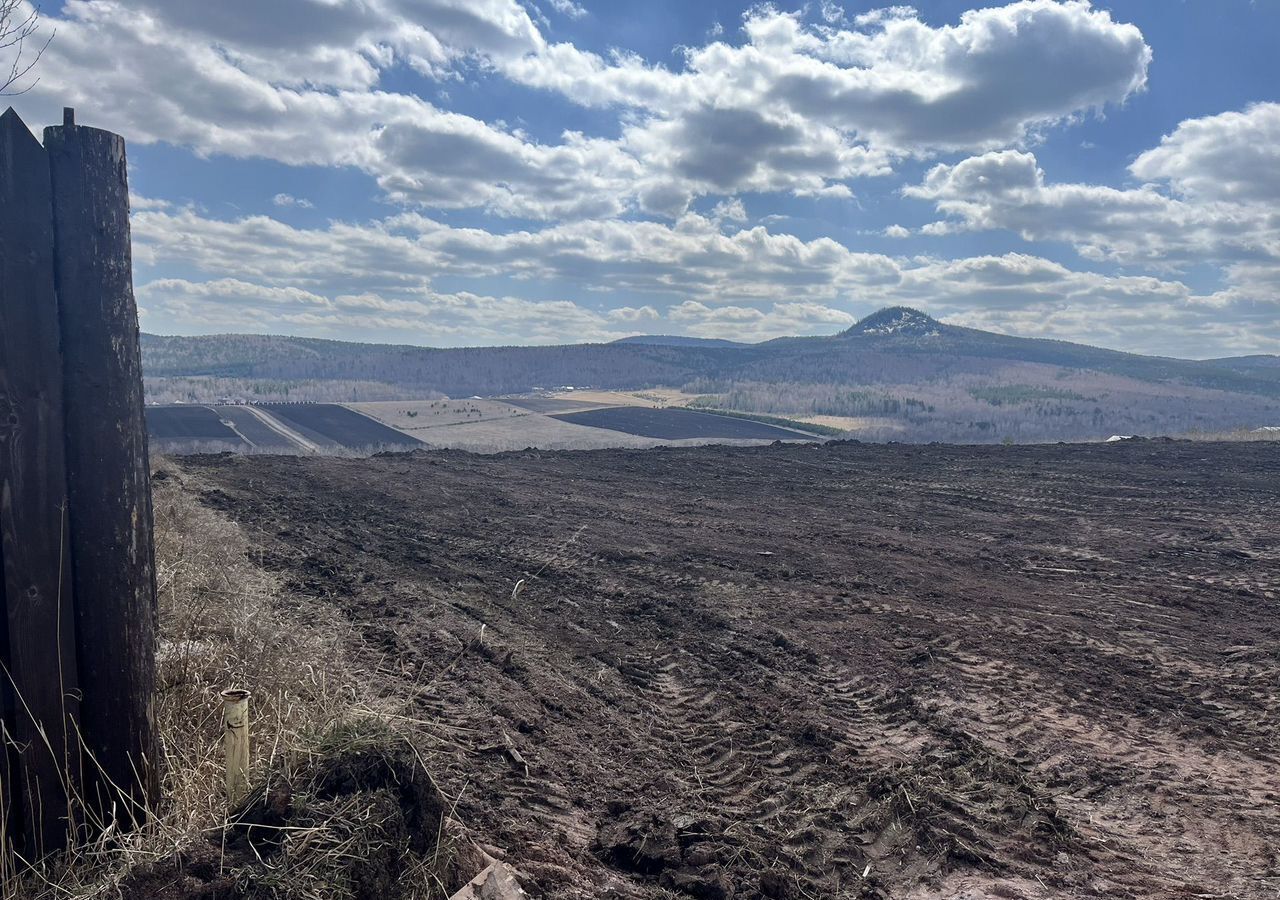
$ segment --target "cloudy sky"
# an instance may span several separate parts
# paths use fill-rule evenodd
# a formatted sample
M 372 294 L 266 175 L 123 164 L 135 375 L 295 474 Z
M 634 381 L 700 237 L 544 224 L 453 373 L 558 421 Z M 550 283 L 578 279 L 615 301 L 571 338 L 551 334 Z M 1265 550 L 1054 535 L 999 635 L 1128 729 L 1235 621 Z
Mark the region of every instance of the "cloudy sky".
M 161 333 L 263 332 L 443 346 L 604 340 L 642 332 L 752 339 L 834 332 L 883 305 L 911 304 L 953 323 L 1148 352 L 1199 357 L 1280 351 L 1280 9 L 1277 0 L 1029 0 L 985 8 L 951 0 L 887 7 L 858 2 L 756 3 L 697 0 L 69 0 L 43 3 L 44 33 L 55 33 L 26 93 L 9 99 L 33 128 L 60 121 L 62 105 L 76 106 L 78 122 L 121 132 L 129 141 L 137 288 L 145 330 Z

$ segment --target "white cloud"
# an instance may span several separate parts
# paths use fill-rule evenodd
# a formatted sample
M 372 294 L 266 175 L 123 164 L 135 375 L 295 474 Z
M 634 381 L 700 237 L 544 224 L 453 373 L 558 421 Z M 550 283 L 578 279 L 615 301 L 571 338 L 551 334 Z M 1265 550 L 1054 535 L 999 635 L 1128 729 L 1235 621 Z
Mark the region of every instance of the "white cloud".
M 687 52 L 685 69 L 675 72 L 622 53 L 609 60 L 565 43 L 536 52 L 495 62 L 514 81 L 558 91 L 581 105 L 632 107 L 643 115 L 625 131 L 620 144 L 645 163 L 658 201 L 640 202 L 650 212 L 678 215 L 695 195 L 748 191 L 793 193 L 799 196 L 852 196 L 846 180 L 888 174 L 897 158 L 953 150 L 993 148 L 1026 142 L 1047 126 L 1126 99 L 1144 87 L 1151 54 L 1139 31 L 1080 0 L 1024 0 L 1006 7 L 965 12 L 957 26 L 929 27 L 903 6 L 880 12 L 845 28 L 832 17 L 822 26 L 805 26 L 801 13 L 783 13 L 765 5 L 751 10 L 745 20 L 746 43 L 736 47 L 720 41 Z M 829 3 L 821 12 L 836 15 Z
M 853 22 L 856 27 L 862 29 L 868 29 L 880 26 L 887 20 L 909 20 L 918 17 L 916 8 L 906 5 L 895 6 L 873 9 L 855 16 Z
M 840 6 L 830 0 L 821 0 L 819 7 L 819 14 L 824 21 L 831 25 L 838 25 L 843 23 L 845 19 L 845 10 Z
M 59 36 L 42 62 L 41 81 L 18 105 L 32 121 L 53 120 L 62 104 L 79 106 L 85 122 L 103 122 L 135 142 L 166 141 L 206 154 L 269 158 L 293 165 L 352 166 L 374 175 L 392 199 L 438 208 L 476 208 L 500 215 L 545 219 L 606 216 L 634 210 L 678 218 L 698 196 L 759 192 L 848 199 L 853 179 L 889 174 L 897 158 L 953 149 L 982 149 L 1025 141 L 1045 126 L 1124 99 L 1144 85 L 1149 52 L 1139 31 L 1080 1 L 1029 0 L 964 14 L 958 24 L 932 28 L 900 8 L 849 27 L 825 6 L 828 23 L 809 27 L 796 15 L 757 6 L 745 19 L 746 43 L 736 47 L 718 40 L 687 52 L 684 68 L 675 72 L 619 51 L 606 59 L 568 44 L 548 44 L 526 9 L 514 0 L 287 0 L 265 5 L 247 0 L 200 4 L 153 1 L 69 0 L 54 22 Z M 523 84 L 558 91 L 575 103 L 628 106 L 619 134 L 601 138 L 569 131 L 552 143 L 538 142 L 498 124 L 440 109 L 420 97 L 381 88 L 383 73 L 401 63 L 442 80 L 475 61 Z
M 686 70 L 676 73 L 645 65 L 639 58 L 623 56 L 611 62 L 563 43 L 534 54 L 497 62 L 506 74 L 526 83 L 558 90 L 577 103 L 636 105 L 668 120 L 708 106 L 744 112 L 766 110 L 842 131 L 881 150 L 905 153 L 996 147 L 1022 141 L 1038 128 L 1124 99 L 1144 87 L 1151 53 L 1137 27 L 1115 22 L 1108 12 L 1093 9 L 1083 0 L 1022 0 L 1004 7 L 968 11 L 958 24 L 931 28 L 903 7 L 859 19 L 855 28 L 805 26 L 800 13 L 782 13 L 768 6 L 756 7 L 745 19 L 746 44 L 735 47 L 719 41 L 688 52 Z
M 1132 241 L 1137 231 L 1154 230 L 1162 235 L 1151 247 L 1151 259 L 1163 254 L 1176 258 L 1185 253 L 1197 260 L 1259 255 L 1278 256 L 1276 239 L 1280 224 L 1272 214 L 1273 201 L 1280 197 L 1280 103 L 1261 103 L 1245 110 L 1183 121 L 1159 146 L 1138 156 L 1129 171 L 1147 184 L 1133 190 L 1074 184 L 1048 185 L 1032 154 L 1015 152 L 991 153 L 950 166 L 937 166 L 919 187 L 906 189 L 907 194 L 937 201 L 971 225 L 979 228 L 989 214 L 994 222 L 1008 222 L 1007 209 L 1021 199 L 1031 199 L 1030 208 L 1018 214 L 1025 220 L 1041 212 L 1039 202 L 1080 213 L 1091 222 L 1087 232 Z M 1054 229 L 1059 217 L 1044 215 L 1044 230 Z M 1172 193 L 1162 192 L 1162 182 Z
M 580 4 L 571 0 L 550 0 L 550 4 L 555 11 L 571 19 L 578 19 L 588 15 L 588 11 Z
M 740 198 L 734 197 L 722 201 L 716 204 L 711 213 L 711 219 L 721 222 L 744 222 L 748 220 L 748 215 L 745 206 Z
M 575 335 L 574 340 L 609 340 L 627 333 L 611 315 L 588 310 L 570 301 L 534 301 L 510 296 L 496 297 L 463 292 L 444 294 L 421 289 L 394 299 L 374 293 L 337 294 L 331 297 L 294 288 L 274 287 L 227 278 L 201 282 L 178 279 L 160 279 L 143 284 L 138 291 L 139 302 L 147 311 L 149 320 L 162 317 L 169 322 L 180 322 L 187 332 L 291 333 L 340 339 L 393 334 L 400 340 L 434 345 L 499 344 L 546 344 L 564 342 L 566 335 Z
M 221 0 L 215 3 L 197 3 L 186 0 L 133 0 L 128 7 L 185 43 L 210 43 L 219 47 L 238 68 L 274 84 L 291 86 L 320 85 L 342 88 L 370 87 L 376 84 L 382 71 L 396 56 L 428 74 L 440 74 L 455 60 L 477 53 L 499 55 L 533 52 L 544 45 L 542 36 L 524 8 L 515 0 L 270 0 Z M 125 5 L 114 0 L 71 0 L 66 11 L 72 19 L 97 19 L 122 16 Z
M 1208 342 L 1228 342 L 1232 347 L 1276 350 L 1280 315 L 1280 218 L 1274 208 L 1280 193 L 1280 104 L 1258 104 L 1246 110 L 1184 121 L 1154 149 L 1140 155 L 1131 166 L 1132 175 L 1148 182 L 1132 188 L 1049 182 L 1032 154 L 1013 150 L 988 153 L 932 169 L 921 184 L 905 188 L 905 195 L 931 201 L 945 218 L 924 228 L 928 234 L 943 235 L 958 231 L 1010 229 L 1030 241 L 1054 240 L 1069 243 L 1085 258 L 1173 273 L 1205 266 L 1217 266 L 1225 286 L 1206 294 L 1170 295 L 1160 314 L 1168 327 L 1179 309 L 1178 327 L 1199 335 L 1183 339 L 1183 350 L 1200 355 Z M 1097 323 L 1101 333 L 1124 322 L 1132 332 L 1149 331 L 1132 317 L 1143 305 L 1124 292 Z M 1054 323 L 1080 314 L 1066 306 L 1055 313 Z M 1144 296 L 1150 293 L 1141 283 L 1116 279 L 1113 283 L 1136 284 Z M 984 305 L 999 308 L 999 295 L 995 295 Z
M 994 229 L 1011 229 L 1027 240 L 1059 240 L 1071 243 L 1085 258 L 1175 268 L 1204 262 L 1228 263 L 1266 259 L 1280 260 L 1280 222 L 1268 205 L 1170 197 L 1151 184 L 1126 190 L 1098 185 L 1048 183 L 1033 154 L 1017 151 L 998 151 L 931 169 L 922 184 L 905 188 L 905 195 L 931 201 L 947 218 L 923 229 L 933 235 Z M 1243 170 L 1237 177 L 1264 180 L 1268 174 Z
M 246 0 L 225 4 L 123 4 L 110 0 L 70 0 L 56 22 L 57 38 L 42 61 L 40 82 L 16 103 L 32 122 L 54 121 L 62 105 L 77 106 L 85 124 L 108 124 L 134 143 L 161 141 L 188 146 L 200 154 L 271 158 L 292 165 L 353 166 L 369 173 L 395 198 L 446 208 L 467 207 L 538 218 L 610 214 L 623 208 L 640 166 L 614 143 L 570 134 L 553 146 L 529 141 L 499 126 L 440 109 L 417 96 L 378 90 L 380 72 L 399 58 L 443 65 L 465 53 L 522 53 L 542 46 L 540 35 L 514 0 L 396 0 L 292 0 L 266 11 Z
M 607 314 L 610 321 L 629 325 L 638 325 L 659 320 L 661 316 L 653 306 L 647 305 L 638 308 L 626 306 L 612 309 Z
M 322 285 L 333 291 L 392 291 L 421 286 L 438 277 L 535 279 L 603 294 L 621 291 L 692 295 L 718 304 L 734 299 L 770 299 L 780 295 L 829 299 L 900 279 L 898 265 L 886 256 L 854 252 L 825 237 L 809 241 L 757 227 L 724 234 L 719 221 L 690 214 L 672 224 L 611 220 L 570 222 L 537 230 L 496 234 L 476 228 L 456 228 L 417 214 L 403 214 L 365 225 L 334 223 L 315 229 L 295 228 L 261 215 L 230 222 L 204 217 L 190 209 L 140 211 L 134 217 L 135 259 L 146 265 L 180 262 L 219 277 L 233 276 L 294 285 L 312 290 Z
M 315 334 L 340 335 L 344 320 L 354 329 L 393 328 L 399 339 L 430 343 L 547 342 L 606 339 L 645 330 L 755 340 L 800 333 L 832 333 L 879 306 L 914 305 L 953 321 L 1001 330 L 1172 352 L 1270 352 L 1280 349 L 1280 326 L 1258 328 L 1258 315 L 1232 323 L 1219 314 L 1224 303 L 1245 309 L 1239 296 L 1197 295 L 1181 282 L 1143 275 L 1115 276 L 1074 270 L 1027 253 L 957 259 L 909 258 L 857 253 L 827 238 L 807 242 L 758 227 L 725 234 L 716 221 L 690 214 L 671 225 L 648 222 L 582 222 L 498 235 L 405 214 L 365 225 L 333 223 L 323 228 L 300 229 L 260 216 L 229 222 L 206 218 L 188 210 L 147 210 L 134 215 L 135 256 L 142 271 L 177 260 L 208 278 L 209 289 L 144 283 L 151 310 L 192 327 L 235 327 L 237 313 L 211 308 L 252 292 L 248 287 L 229 290 L 229 280 L 267 291 L 244 326 L 268 331 L 273 320 Z M 431 281 L 441 278 L 538 283 L 578 295 L 650 294 L 653 302 L 605 311 L 562 300 L 553 305 L 465 292 L 437 293 Z M 1213 333 L 1212 346 L 1197 338 L 1177 339 L 1181 334 Z M 509 316 L 511 321 L 484 321 L 482 315 Z
M 1151 52 L 1138 29 L 1081 0 L 1028 0 L 967 12 L 951 24 L 930 25 L 903 5 L 849 15 L 832 2 L 813 2 L 800 14 L 755 5 L 734 35 L 715 33 L 671 68 L 620 50 L 603 56 L 545 38 L 546 19 L 521 0 L 232 0 L 201 4 L 179 0 L 68 0 L 48 24 L 58 29 L 34 90 L 15 101 L 30 122 L 57 121 L 62 105 L 78 106 L 81 120 L 125 133 L 132 144 L 163 141 L 210 155 L 359 170 L 376 179 L 384 197 L 412 209 L 469 209 L 552 224 L 501 233 L 449 226 L 421 211 L 299 230 L 262 215 L 226 223 L 155 199 L 134 201 L 139 266 L 181 265 L 199 274 L 185 281 L 157 278 L 140 288 L 154 309 L 210 321 L 320 332 L 345 321 L 407 329 L 424 342 L 559 340 L 667 328 L 737 338 L 837 329 L 855 314 L 903 301 L 972 322 L 1088 339 L 1087 325 L 1129 346 L 1155 322 L 1205 328 L 1222 347 L 1275 347 L 1276 330 L 1260 325 L 1280 294 L 1275 262 L 1280 255 L 1280 103 L 1188 121 L 1133 163 L 1131 187 L 1055 183 L 1042 172 L 1029 148 L 1051 127 L 1120 103 L 1144 89 Z M 862 253 L 827 238 L 805 239 L 746 224 L 745 194 L 762 224 L 783 221 L 761 196 L 773 193 L 848 201 L 861 180 L 889 175 L 905 160 L 953 152 L 974 155 L 936 168 L 907 194 L 935 205 L 941 217 L 926 233 L 1010 229 L 1031 240 L 1065 240 L 1094 262 L 1147 267 L 1161 276 L 1081 273 L 1035 256 L 1014 254 L 954 260 Z M 468 78 L 503 78 L 601 110 L 599 132 L 537 133 L 441 108 Z M 1176 280 L 1178 271 L 1207 262 L 1224 267 L 1225 287 L 1198 294 Z M 434 81 L 427 99 L 395 89 L 406 66 Z M 526 282 L 540 282 L 539 296 L 576 295 L 579 303 L 505 297 Z M 627 304 L 611 311 L 581 301 L 625 291 Z M 434 288 L 445 278 L 485 282 L 477 293 Z M 552 0 L 553 10 L 571 18 L 584 9 L 575 0 Z M 308 201 L 281 193 L 273 203 L 305 207 Z M 883 234 L 908 239 L 913 230 L 891 224 Z
M 311 209 L 315 206 L 311 201 L 304 198 L 298 198 L 286 193 L 277 193 L 272 200 L 273 204 L 278 207 L 295 207 L 307 209 Z
M 1258 103 L 1241 112 L 1232 112 L 1184 121 L 1155 148 L 1140 155 L 1131 167 L 1132 174 L 1143 180 L 1167 182 L 1177 194 L 1200 201 L 1218 200 L 1242 203 L 1274 202 L 1280 199 L 1280 103 Z

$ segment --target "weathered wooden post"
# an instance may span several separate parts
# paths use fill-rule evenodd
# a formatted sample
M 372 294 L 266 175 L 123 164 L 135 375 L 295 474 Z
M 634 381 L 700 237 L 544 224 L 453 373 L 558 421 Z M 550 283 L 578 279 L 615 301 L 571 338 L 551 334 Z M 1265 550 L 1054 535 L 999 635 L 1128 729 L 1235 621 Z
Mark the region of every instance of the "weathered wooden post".
M 61 321 L 70 538 L 77 647 L 82 698 L 81 721 L 86 754 L 85 795 L 90 810 L 106 819 L 114 808 L 122 824 L 140 821 L 159 794 L 153 703 L 157 613 L 150 477 L 136 306 L 132 283 L 128 190 L 124 139 L 114 133 L 75 125 L 73 111 L 67 109 L 62 124 L 43 131 L 53 192 L 54 276 Z
M 250 755 L 249 714 L 249 691 L 242 689 L 228 689 L 221 692 L 224 705 L 223 711 L 224 747 L 226 766 L 225 779 L 229 808 L 235 809 L 248 792 L 248 778 Z
M 68 792 L 77 788 L 78 738 L 76 729 L 78 676 L 67 525 L 63 420 L 63 393 L 57 300 L 55 295 L 50 171 L 46 152 L 12 109 L 0 116 L 0 556 L 3 560 L 3 598 L 7 613 L 0 620 L 0 655 L 5 671 L 0 674 L 6 754 L 0 793 L 10 834 L 19 837 L 19 850 L 29 858 L 63 845 L 69 826 Z

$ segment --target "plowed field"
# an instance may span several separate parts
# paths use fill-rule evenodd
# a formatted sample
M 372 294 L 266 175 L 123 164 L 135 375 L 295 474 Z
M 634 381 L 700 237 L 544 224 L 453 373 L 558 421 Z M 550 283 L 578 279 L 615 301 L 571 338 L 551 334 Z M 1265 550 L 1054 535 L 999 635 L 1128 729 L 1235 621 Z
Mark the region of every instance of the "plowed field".
M 1104 446 L 984 447 L 833 445 L 505 454 L 418 453 L 366 459 L 192 457 L 182 461 L 211 503 L 259 534 L 264 557 L 299 595 L 339 607 L 361 628 L 366 656 L 394 690 L 417 693 L 431 764 L 463 821 L 525 875 L 532 895 L 554 898 L 1276 897 L 1280 880 L 1280 445 L 1131 442 Z
M 176 441 L 205 442 L 222 442 L 229 447 L 240 446 L 244 443 L 240 436 L 223 422 L 218 412 L 210 406 L 187 406 L 145 407 L 145 419 L 150 437 L 160 445 Z
M 555 415 L 560 420 L 582 425 L 664 440 L 696 438 L 774 440 L 808 440 L 813 436 L 757 421 L 678 408 L 653 408 L 634 406 L 623 406 L 586 410 Z

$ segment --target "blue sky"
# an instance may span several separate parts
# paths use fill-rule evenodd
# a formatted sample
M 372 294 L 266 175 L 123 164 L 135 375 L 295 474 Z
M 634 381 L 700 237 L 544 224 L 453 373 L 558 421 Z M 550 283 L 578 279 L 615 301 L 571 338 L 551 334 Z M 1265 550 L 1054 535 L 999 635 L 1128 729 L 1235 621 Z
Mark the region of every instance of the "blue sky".
M 988 6 L 942 0 L 905 7 L 859 3 L 603 2 L 599 0 L 134 0 L 77 0 L 44 6 L 44 33 L 56 33 L 26 92 L 9 99 L 33 128 L 58 120 L 62 105 L 75 105 L 80 122 L 121 132 L 129 141 L 137 287 L 144 329 L 160 333 L 264 332 L 443 346 L 607 340 L 633 333 L 673 333 L 755 340 L 796 333 L 832 333 L 882 306 L 906 303 L 958 324 L 1196 358 L 1280 350 L 1280 60 L 1280 4 L 1267 0 L 1032 0 Z

